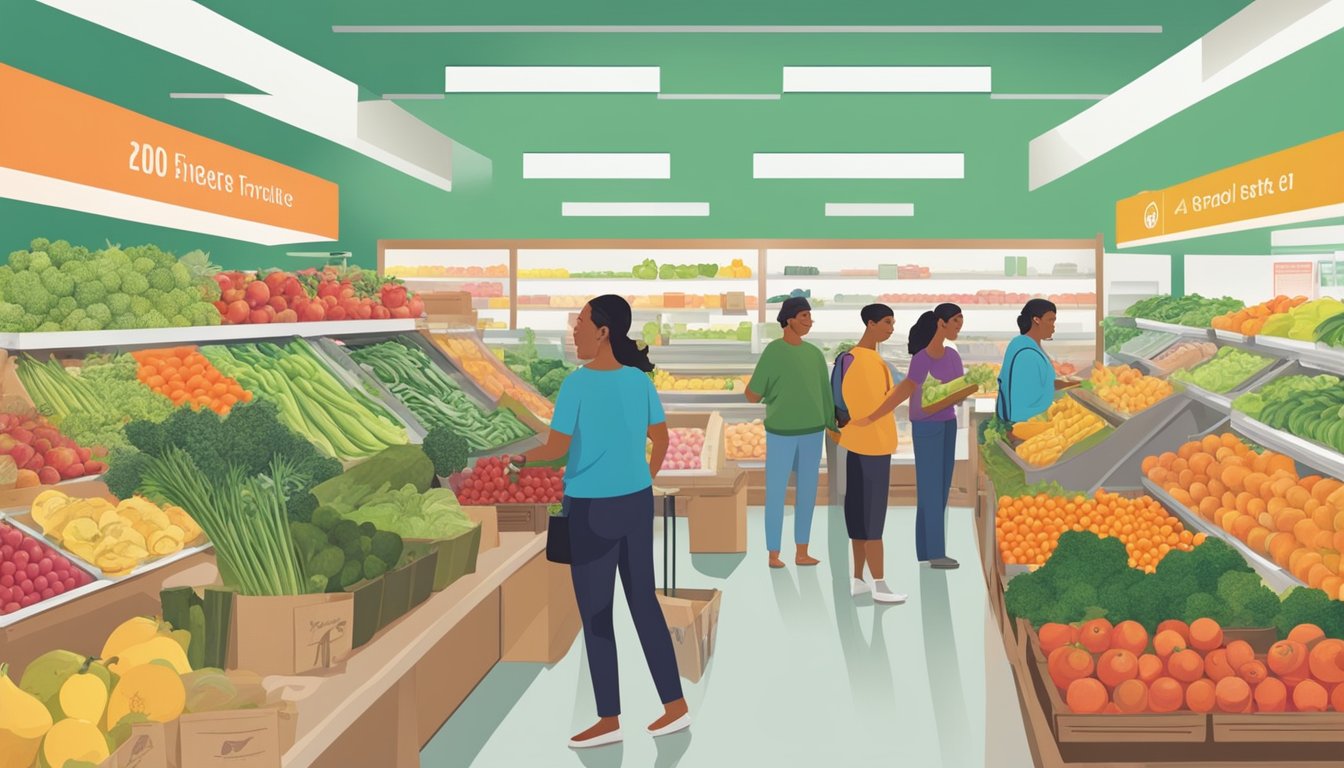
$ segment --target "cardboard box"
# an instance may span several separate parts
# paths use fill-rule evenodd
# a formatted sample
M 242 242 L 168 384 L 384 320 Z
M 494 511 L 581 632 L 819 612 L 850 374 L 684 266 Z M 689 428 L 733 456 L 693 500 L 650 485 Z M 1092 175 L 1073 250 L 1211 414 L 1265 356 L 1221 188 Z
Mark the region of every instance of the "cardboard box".
M 508 504 L 495 506 L 498 525 L 498 531 L 503 532 L 524 532 L 539 533 L 547 530 L 549 523 L 549 504 Z
M 676 498 L 679 513 L 684 507 L 690 530 L 690 552 L 695 553 L 741 553 L 747 551 L 747 476 L 744 471 L 736 470 L 715 477 L 722 483 L 715 485 L 699 485 L 680 488 Z
M 99 764 L 99 768 L 168 768 L 179 765 L 174 744 L 164 724 L 155 722 L 148 722 L 132 725 L 131 734 L 127 740 L 103 762 Z
M 463 506 L 463 512 L 472 520 L 480 524 L 481 534 L 479 552 L 483 552 L 499 547 L 499 523 L 495 506 Z M 448 487 L 445 483 L 443 487 Z
M 722 294 L 721 301 L 723 310 L 727 313 L 745 313 L 747 306 L 746 298 L 744 292 L 736 291 Z
M 294 675 L 338 667 L 353 651 L 354 595 L 349 592 L 278 597 L 262 597 L 234 596 L 227 668 L 248 670 L 263 675 Z
M 439 316 L 461 316 L 473 314 L 472 296 L 464 291 L 441 291 L 439 292 L 423 292 L 418 294 L 424 303 L 426 315 L 432 320 Z
M 549 562 L 541 552 L 506 580 L 501 587 L 501 658 L 505 661 L 556 663 L 567 653 L 578 634 L 581 624 L 568 566 Z
M 183 715 L 179 721 L 181 766 L 205 768 L 209 766 L 229 766 L 233 768 L 281 768 L 283 753 L 279 714 L 276 709 L 264 708 Z
M 686 307 L 686 294 L 682 292 L 664 292 L 663 297 L 663 306 L 666 308 L 682 308 Z
M 702 678 L 715 646 L 722 592 L 715 589 L 677 589 L 674 596 L 658 591 L 657 596 L 671 635 L 681 676 L 694 684 Z

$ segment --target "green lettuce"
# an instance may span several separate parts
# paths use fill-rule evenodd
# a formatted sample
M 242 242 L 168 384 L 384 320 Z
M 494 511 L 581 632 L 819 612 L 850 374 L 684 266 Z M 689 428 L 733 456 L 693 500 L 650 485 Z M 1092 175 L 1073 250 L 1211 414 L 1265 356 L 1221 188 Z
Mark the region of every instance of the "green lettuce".
M 469 531 L 476 525 L 463 511 L 454 493 L 447 488 L 437 488 L 421 493 L 415 485 L 408 484 L 395 491 L 386 485 L 371 497 L 360 507 L 343 515 L 347 519 L 360 523 L 372 523 L 376 528 L 393 532 L 405 538 L 424 539 L 450 539 Z

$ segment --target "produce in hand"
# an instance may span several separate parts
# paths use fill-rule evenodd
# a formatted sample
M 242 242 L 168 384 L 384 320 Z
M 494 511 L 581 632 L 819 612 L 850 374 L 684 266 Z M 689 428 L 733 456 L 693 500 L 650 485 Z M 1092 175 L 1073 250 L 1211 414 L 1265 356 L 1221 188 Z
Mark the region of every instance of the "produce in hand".
M 535 434 L 510 411 L 501 408 L 488 413 L 479 406 L 421 350 L 396 341 L 390 341 L 351 350 L 350 354 L 358 362 L 368 367 L 427 428 L 450 427 L 463 437 L 474 452 L 489 451 Z
M 194 409 L 207 408 L 224 416 L 236 402 L 250 402 L 253 393 L 247 391 L 235 380 L 224 375 L 191 345 L 186 347 L 143 350 L 130 354 L 138 364 L 137 379 L 150 389 L 169 398 L 174 406 L 189 405 Z
M 1212 357 L 1218 350 L 1217 345 L 1211 342 L 1189 341 L 1179 341 L 1152 359 L 1152 363 L 1163 371 L 1168 372 L 1184 371 L 1202 363 Z
M 281 419 L 288 427 L 319 447 L 329 456 L 341 459 L 352 459 L 370 456 L 391 445 L 405 444 L 408 440 L 405 427 L 384 408 L 358 389 L 348 388 L 327 369 L 305 339 L 295 339 L 282 346 L 270 343 L 202 346 L 201 351 L 222 373 L 235 379 L 248 389 L 278 404 Z
M 761 419 L 757 419 L 747 422 L 727 424 L 725 430 L 726 458 L 733 460 L 743 460 L 764 459 L 766 450 L 764 425 Z
M 0 615 L 10 614 L 92 582 L 92 576 L 76 567 L 65 557 L 43 543 L 6 524 L 0 524 Z
M 8 269 L 0 271 L 0 332 L 42 332 L 175 327 L 219 325 L 219 316 L 210 303 L 218 297 L 218 288 L 210 276 L 215 269 L 209 262 L 208 255 L 196 250 L 179 259 L 153 245 L 122 248 L 110 245 L 104 250 L 93 251 L 62 241 L 49 242 L 45 237 L 32 240 L 29 251 L 19 250 L 9 254 Z
M 1107 367 L 1097 364 L 1093 369 L 1089 382 L 1094 393 L 1116 411 L 1124 415 L 1136 414 L 1156 404 L 1173 393 L 1173 388 L 1168 382 L 1143 374 L 1135 368 L 1126 365 Z
M 1252 337 L 1260 333 L 1267 319 L 1273 316 L 1287 313 L 1292 309 L 1306 303 L 1308 299 L 1304 296 L 1289 297 L 1281 295 L 1269 301 L 1212 318 L 1211 327 L 1217 330 L 1229 331 Z
M 1102 537 L 1115 536 L 1125 545 L 1130 567 L 1152 572 L 1164 556 L 1173 549 L 1190 550 L 1198 542 L 1197 538 L 1155 500 L 1146 496 L 1131 500 L 1099 490 L 1091 499 L 1080 495 L 1068 499 L 1040 494 L 1034 497 L 1000 498 L 996 520 L 997 538 L 1001 556 L 1005 564 L 1040 565 L 1046 562 L 1058 546 L 1060 535 L 1066 531 L 1089 531 Z
M 966 374 L 964 378 L 966 384 L 972 384 L 978 387 L 976 397 L 996 394 L 998 387 L 998 378 L 1001 367 L 998 363 L 977 363 L 969 366 L 966 370 Z
M 705 430 L 698 428 L 671 428 L 669 432 L 669 445 L 663 466 L 663 470 L 693 470 L 700 469 L 702 465 L 701 455 L 704 449 Z
M 101 498 L 75 499 L 56 490 L 42 492 L 32 503 L 31 516 L 47 537 L 110 577 L 124 576 L 145 562 L 177 552 L 199 540 L 204 533 L 191 517 L 179 507 L 168 505 L 162 508 L 140 497 L 129 498 L 115 505 Z
M 951 395 L 961 389 L 965 388 L 969 383 L 966 376 L 959 377 L 947 382 L 940 382 L 931 376 L 926 378 L 921 387 L 921 405 L 926 408 Z
M 1341 573 L 1340 551 L 1344 549 L 1344 485 L 1338 480 L 1316 476 L 1299 477 L 1294 460 L 1273 452 L 1255 453 L 1233 434 L 1225 433 L 1182 445 L 1178 452 L 1146 457 L 1141 467 L 1149 479 L 1169 492 L 1174 499 L 1247 544 L 1254 551 L 1282 566 L 1304 583 L 1321 590 L 1332 599 L 1344 600 L 1344 577 Z
M 478 460 L 475 465 L 453 479 L 453 489 L 461 503 L 471 506 L 504 504 L 541 503 L 559 503 L 563 496 L 563 470 L 541 467 L 524 466 L 516 478 L 511 478 L 507 471 L 509 457 L 486 457 Z
M 1271 364 L 1272 359 L 1249 353 L 1230 347 L 1223 347 L 1209 361 L 1193 369 L 1177 371 L 1170 376 L 1171 381 L 1187 382 L 1210 392 L 1222 394 L 1232 391 Z
M 1038 467 L 1047 466 L 1054 463 L 1070 448 L 1104 429 L 1107 425 L 1101 418 L 1068 396 L 1055 400 L 1046 413 L 1032 420 L 1047 424 L 1047 429 L 1027 439 L 1016 447 L 1016 453 L 1031 466 Z
M 539 418 L 548 419 L 553 415 L 554 408 L 551 402 L 519 384 L 511 377 L 503 363 L 492 355 L 485 353 L 477 341 L 453 335 L 435 335 L 434 341 L 456 366 L 470 377 L 491 397 L 496 399 L 505 394 L 511 396 Z

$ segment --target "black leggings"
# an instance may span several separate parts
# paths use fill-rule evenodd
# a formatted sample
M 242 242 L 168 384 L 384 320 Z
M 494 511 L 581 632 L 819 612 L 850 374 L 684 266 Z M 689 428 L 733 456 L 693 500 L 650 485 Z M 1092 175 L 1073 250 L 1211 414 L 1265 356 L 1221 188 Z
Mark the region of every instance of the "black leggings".
M 653 499 L 651 487 L 625 496 L 593 499 L 565 498 L 571 542 L 571 574 L 584 630 L 584 637 L 599 717 L 614 717 L 621 714 L 617 657 L 613 620 L 615 578 L 619 570 L 627 603 L 659 696 L 665 705 L 683 697 L 674 648 L 655 590 L 653 556 Z

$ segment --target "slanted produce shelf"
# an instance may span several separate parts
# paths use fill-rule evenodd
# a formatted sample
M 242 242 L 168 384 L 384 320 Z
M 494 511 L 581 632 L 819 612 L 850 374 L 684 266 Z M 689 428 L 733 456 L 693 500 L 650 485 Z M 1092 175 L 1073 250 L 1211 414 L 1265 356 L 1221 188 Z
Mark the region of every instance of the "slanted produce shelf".
M 1209 339 L 1212 331 L 1208 328 L 1201 328 L 1143 319 L 1135 319 L 1135 327 L 1144 330 L 1158 331 L 1175 334 L 1188 338 Z
M 297 337 L 340 336 L 411 331 L 417 326 L 415 319 L 390 319 L 384 320 L 335 321 L 207 326 L 143 329 L 0 334 L 0 349 L 23 351 L 106 348 L 135 348 L 187 344 L 203 344 Z
M 290 693 L 297 699 L 298 715 L 296 742 L 282 757 L 285 768 L 362 764 L 362 755 L 348 754 L 346 748 L 376 751 L 382 756 L 377 765 L 413 765 L 422 745 L 417 720 L 418 687 L 442 686 L 444 681 L 416 676 L 417 665 L 451 638 L 449 634 L 476 615 L 477 609 L 499 610 L 499 593 L 504 582 L 545 550 L 545 536 L 532 533 L 500 533 L 500 547 L 480 553 L 476 572 L 461 578 L 379 634 L 347 660 L 343 674 L 320 678 L 304 678 L 302 689 Z M 366 743 L 365 735 L 377 735 L 378 743 Z M 497 636 L 492 659 L 500 659 Z M 452 692 L 465 697 L 470 689 Z M 359 745 L 350 740 L 359 735 Z M 500 626 L 496 612 L 494 626 Z
M 1190 509 L 1176 500 L 1166 491 L 1155 483 L 1145 477 L 1142 481 L 1145 492 L 1160 502 L 1189 529 L 1221 539 L 1238 551 L 1247 562 L 1270 588 L 1280 593 L 1294 587 L 1307 586 L 1280 566 L 1253 550 L 1242 541 L 1213 522 L 1204 519 L 1195 511 Z
M 1232 429 L 1267 449 L 1286 455 L 1299 462 L 1333 477 L 1344 478 L 1344 456 L 1334 450 L 1314 442 L 1268 426 L 1239 411 L 1233 410 L 1231 414 L 1231 425 Z
M 95 579 L 115 582 L 136 577 L 186 559 L 196 554 L 210 550 L 214 547 L 203 534 L 196 543 L 170 554 L 146 560 L 130 571 L 119 575 L 109 575 L 101 570 L 96 564 L 91 563 L 68 549 L 61 542 L 43 534 L 41 527 L 33 519 L 27 507 L 18 509 L 0 510 L 0 522 L 11 525 L 27 535 L 38 540 L 69 560 L 79 568 L 93 575 Z M 62 595 L 52 599 L 59 599 Z
M 1283 360 L 1271 360 L 1266 366 L 1239 383 L 1226 393 L 1216 393 L 1202 388 L 1190 382 L 1184 381 L 1172 382 L 1178 393 L 1227 415 L 1231 415 L 1232 403 L 1241 395 L 1282 374 L 1287 367 Z M 1208 364 L 1207 361 L 1191 371 Z
M 1289 360 L 1296 360 L 1304 365 L 1344 377 L 1344 349 L 1333 347 L 1317 342 L 1310 342 L 1278 337 L 1261 335 L 1254 337 L 1253 351 L 1265 351 Z

